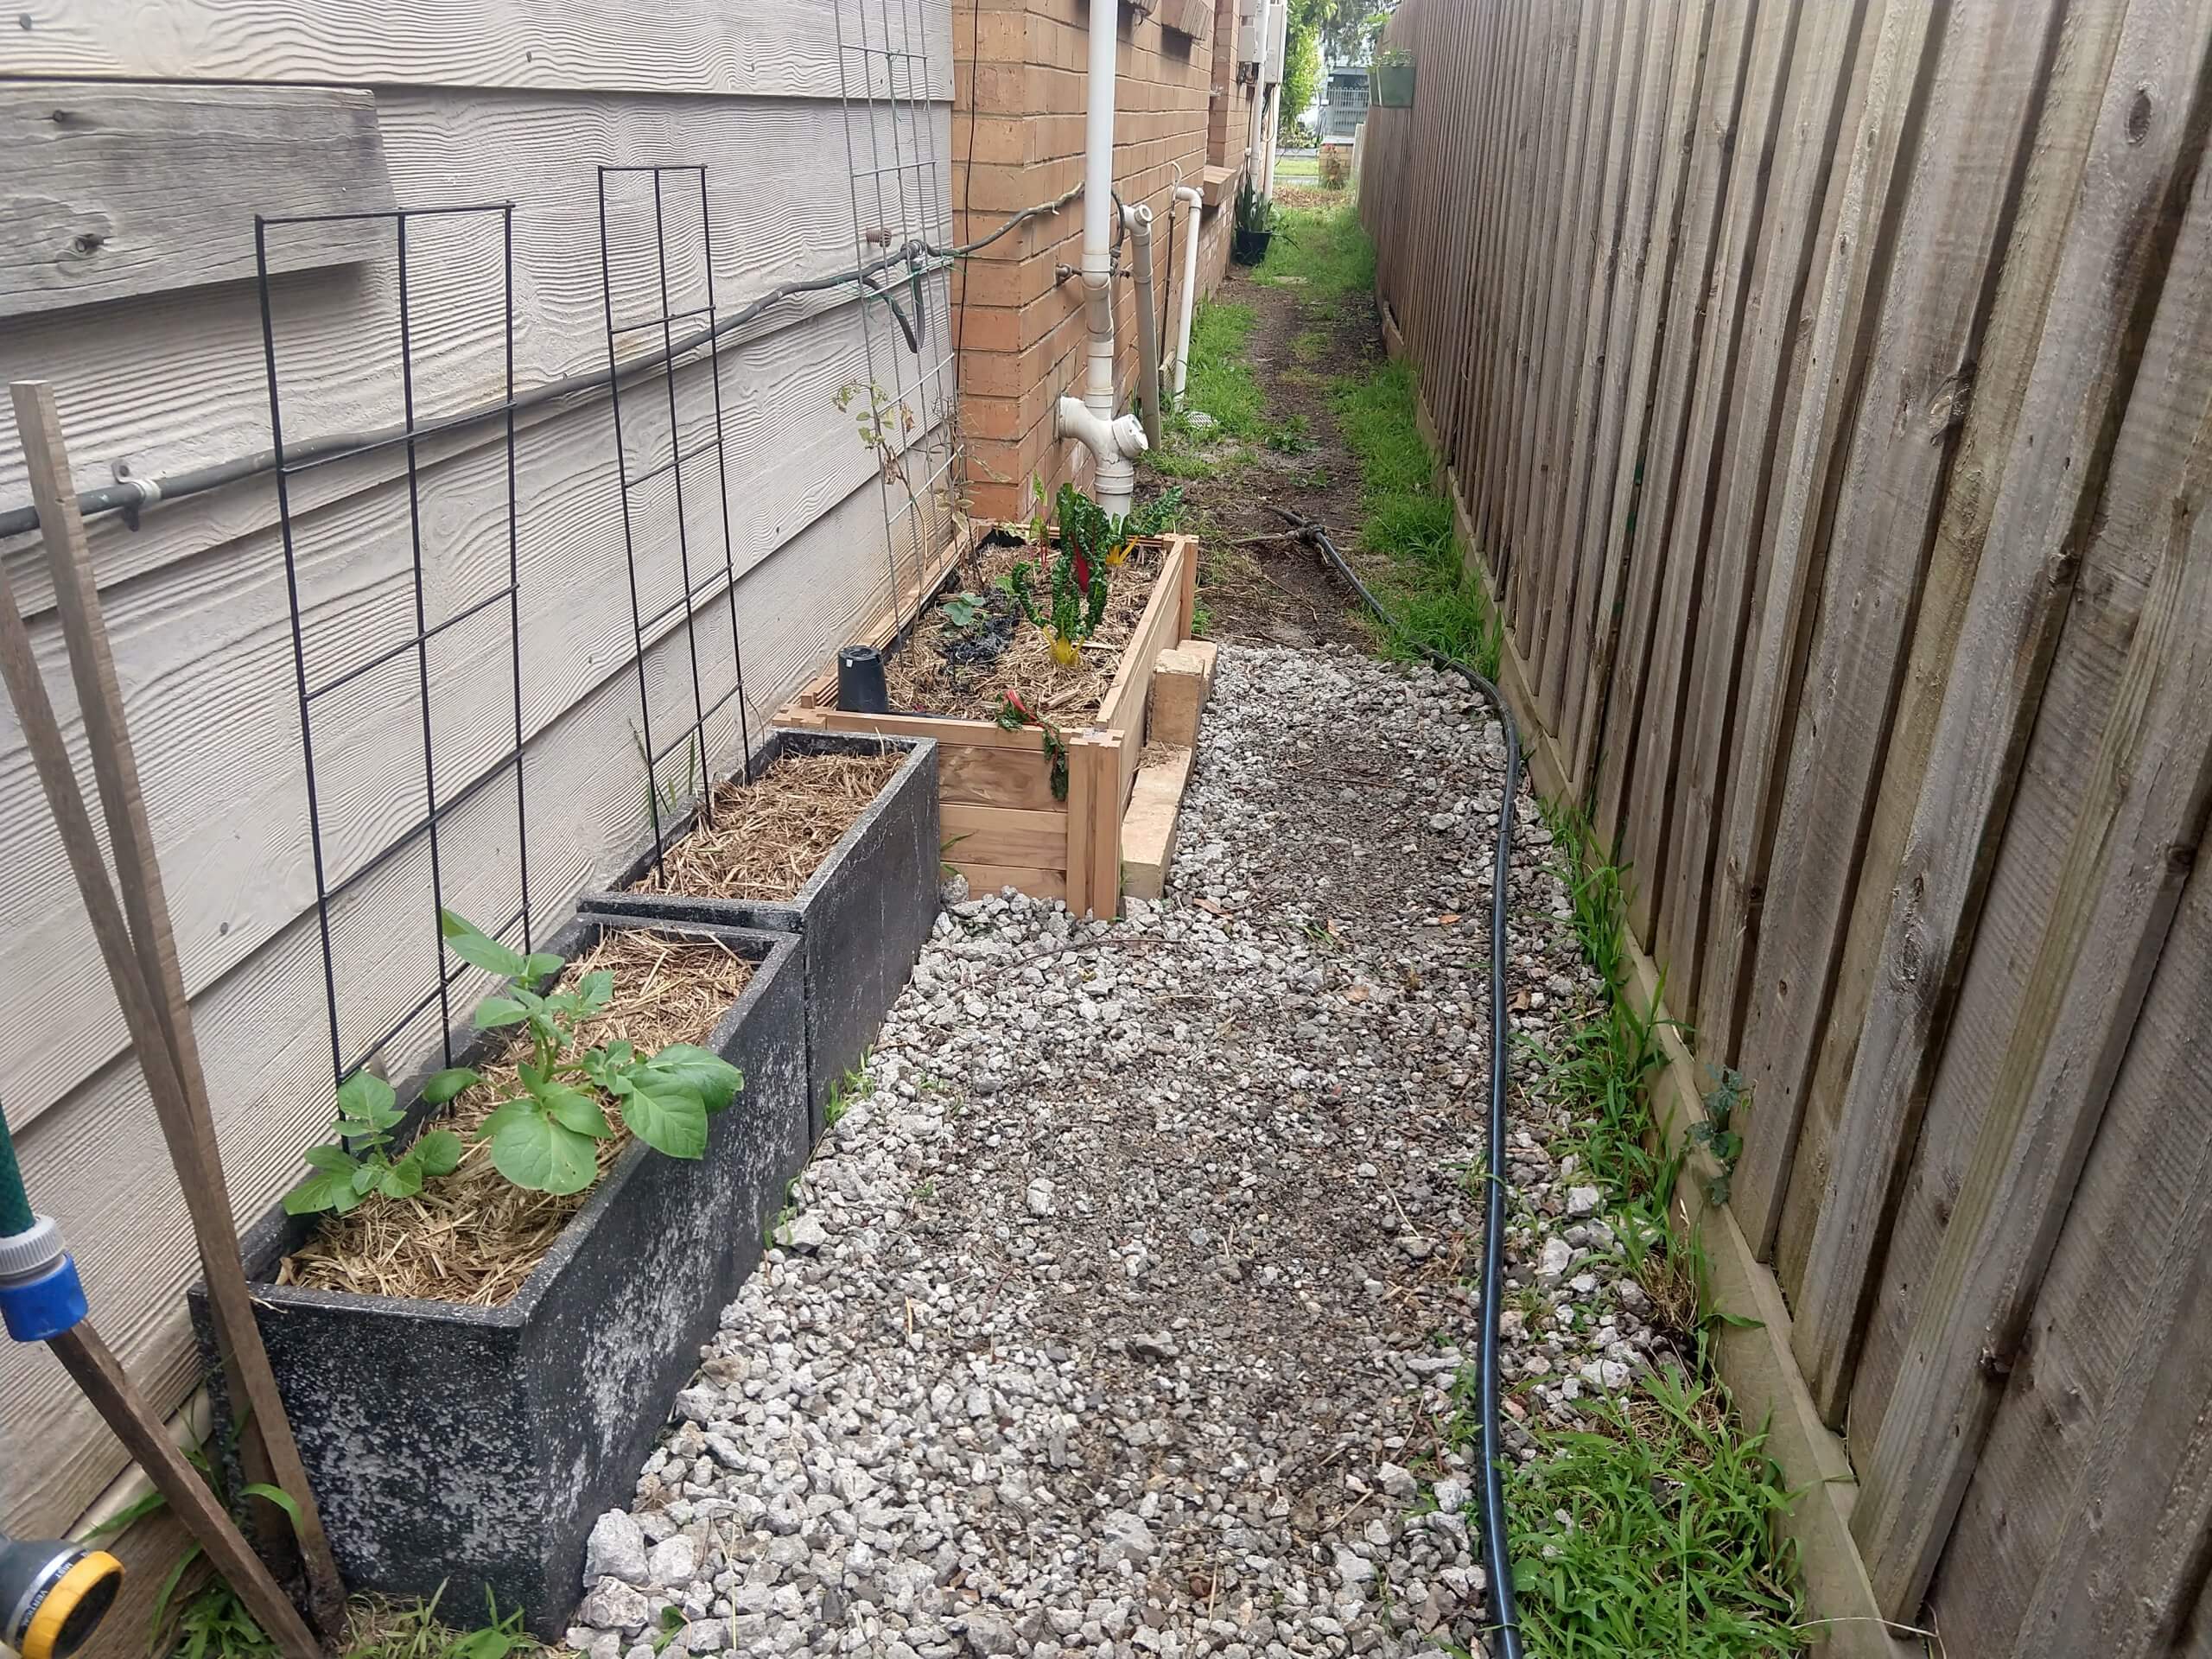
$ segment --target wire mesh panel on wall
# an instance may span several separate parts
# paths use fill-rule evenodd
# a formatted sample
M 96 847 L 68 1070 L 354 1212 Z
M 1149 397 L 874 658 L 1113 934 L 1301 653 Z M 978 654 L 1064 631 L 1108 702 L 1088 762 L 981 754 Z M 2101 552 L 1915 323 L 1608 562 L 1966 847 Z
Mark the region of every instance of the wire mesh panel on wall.
M 950 260 L 919 257 L 864 286 L 864 382 L 847 386 L 842 398 L 879 464 L 894 626 L 913 613 L 957 513 L 966 512 L 964 456 L 960 442 L 956 360 L 950 324 Z M 949 107 L 950 90 L 933 80 L 930 23 L 944 11 L 935 0 L 835 0 L 855 263 L 862 265 L 889 250 L 920 242 L 943 248 L 952 243 L 948 178 L 939 159 L 950 143 L 938 131 L 941 102 Z
M 257 275 L 334 1081 L 366 1066 L 386 1071 L 416 1063 L 433 1044 L 423 1023 L 435 1015 L 437 1051 L 452 1065 L 457 986 L 474 972 L 446 950 L 440 918 L 448 906 L 527 950 L 534 944 L 527 849 L 515 471 L 512 206 L 502 203 L 369 213 L 256 219 Z M 280 277 L 289 238 L 323 234 L 336 222 L 390 226 L 391 237 L 365 279 L 391 302 L 391 327 L 354 340 L 340 369 L 302 349 L 296 368 L 283 352 L 287 306 L 313 300 Z M 287 448 L 287 398 L 308 405 L 302 427 L 322 427 L 330 401 L 398 423 L 373 434 Z M 464 439 L 454 416 L 497 383 L 508 407 L 487 443 L 479 425 Z
M 734 755 L 734 770 L 752 780 L 751 721 L 745 705 L 728 499 L 721 369 L 707 169 L 699 164 L 599 168 L 599 219 L 607 349 L 639 710 L 636 741 L 645 770 L 654 856 Z M 626 365 L 640 356 L 658 356 L 656 371 L 624 385 Z

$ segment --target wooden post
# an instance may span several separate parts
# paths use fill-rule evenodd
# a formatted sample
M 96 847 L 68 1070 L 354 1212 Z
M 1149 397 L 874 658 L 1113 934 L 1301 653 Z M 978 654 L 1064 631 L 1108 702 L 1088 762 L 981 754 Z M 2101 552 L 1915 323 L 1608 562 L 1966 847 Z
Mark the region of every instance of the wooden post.
M 1177 537 L 1170 544 L 1173 555 L 1181 558 L 1176 631 L 1176 643 L 1194 638 L 1199 567 L 1198 547 L 1190 537 Z
M 135 1387 L 88 1320 L 50 1341 L 48 1344 L 206 1553 L 209 1560 L 287 1659 L 320 1659 L 319 1646 L 298 1612 L 240 1534 L 199 1473 L 168 1437 L 163 1422 Z
M 1073 911 L 1078 855 L 1081 860 L 1084 908 L 1103 920 L 1117 916 L 1120 899 L 1121 786 L 1122 738 L 1117 732 L 1092 730 L 1069 738 L 1071 785 L 1070 803 L 1070 907 Z M 1084 779 L 1078 794 L 1077 779 Z
M 334 1636 L 342 1628 L 345 1593 L 252 1313 L 209 1103 L 143 800 L 50 386 L 21 382 L 10 387 L 123 895 L 118 906 L 13 593 L 0 575 L 0 662 L 147 1078 L 193 1225 L 235 1410 L 251 1411 L 241 1448 L 251 1476 L 284 1490 L 297 1511 L 288 1522 L 299 1543 L 317 1619 Z M 281 1516 L 266 1529 L 269 1538 L 286 1537 Z

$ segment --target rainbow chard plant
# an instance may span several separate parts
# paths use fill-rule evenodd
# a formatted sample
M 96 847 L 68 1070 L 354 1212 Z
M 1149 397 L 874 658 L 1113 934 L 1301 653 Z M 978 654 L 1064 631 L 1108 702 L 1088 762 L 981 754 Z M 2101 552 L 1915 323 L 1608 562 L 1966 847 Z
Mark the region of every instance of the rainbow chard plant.
M 1055 502 L 1059 550 L 1052 567 L 1047 607 L 1041 608 L 1032 596 L 1030 584 L 1039 577 L 1035 564 L 1025 560 L 1007 578 L 1007 588 L 1027 619 L 1048 634 L 1055 662 L 1071 668 L 1079 660 L 1080 645 L 1093 638 L 1104 613 L 1108 593 L 1108 572 L 1122 566 L 1138 541 L 1160 533 L 1178 520 L 1184 504 L 1180 488 L 1169 491 L 1139 512 L 1125 516 L 1111 515 L 1073 485 L 1063 484 Z M 1043 543 L 1042 519 L 1032 526 L 1032 544 Z
M 532 988 L 561 966 L 558 957 L 519 953 L 449 911 L 441 918 L 447 944 L 462 960 L 507 981 L 505 991 L 480 1004 L 474 1020 L 480 1030 L 524 1027 L 531 1051 L 517 1066 L 523 1093 L 497 1106 L 475 1133 L 479 1141 L 489 1140 L 493 1166 L 514 1185 L 558 1196 L 582 1192 L 596 1179 L 599 1143 L 614 1137 L 610 1107 L 635 1136 L 667 1156 L 697 1160 L 706 1150 L 709 1118 L 732 1104 L 743 1084 L 741 1071 L 720 1057 L 692 1045 L 676 1045 L 644 1055 L 626 1039 L 594 1048 L 580 1042 L 578 1027 L 605 1007 L 613 994 L 613 975 L 604 971 L 584 975 L 573 989 L 542 994 Z M 448 1099 L 483 1081 L 475 1071 L 461 1067 L 433 1081 Z
M 1046 604 L 1041 609 L 1030 589 L 1038 575 L 1035 565 L 1027 559 L 1016 564 L 1006 578 L 1007 591 L 1027 620 L 1048 635 L 1053 660 L 1062 667 L 1073 667 L 1079 660 L 1081 645 L 1092 638 L 1104 613 L 1109 594 L 1106 564 L 1096 558 L 1071 536 L 1064 533 L 1052 566 Z

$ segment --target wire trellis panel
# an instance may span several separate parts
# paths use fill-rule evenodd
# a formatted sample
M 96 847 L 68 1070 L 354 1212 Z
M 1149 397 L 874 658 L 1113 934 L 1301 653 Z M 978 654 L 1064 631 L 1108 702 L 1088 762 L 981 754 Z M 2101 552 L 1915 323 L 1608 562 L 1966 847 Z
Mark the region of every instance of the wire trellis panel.
M 746 705 L 730 523 L 719 332 L 714 283 L 712 219 L 703 164 L 600 166 L 598 192 L 602 286 L 625 556 L 633 626 L 634 665 L 639 694 L 639 746 L 645 761 L 647 804 L 656 868 L 660 867 L 671 819 L 678 822 L 714 785 L 709 722 L 735 701 L 741 772 L 747 785 L 753 780 L 753 747 Z M 646 315 L 618 321 L 615 238 L 610 226 L 609 180 L 648 180 L 652 192 L 652 310 Z M 621 383 L 621 344 L 626 337 L 656 333 L 659 335 L 668 423 L 667 455 L 633 474 L 626 434 L 625 406 L 634 426 L 640 411 L 635 382 L 626 397 Z M 678 584 L 676 598 L 647 614 L 641 594 L 637 492 L 666 476 L 671 480 Z M 691 720 L 657 741 L 647 656 L 661 627 L 681 612 L 688 668 Z M 680 362 L 674 328 L 686 321 L 704 322 L 705 359 L 711 393 L 711 434 L 687 445 L 678 391 Z M 703 581 L 696 578 L 686 499 L 687 469 L 712 453 L 721 545 L 719 569 L 708 549 Z M 675 308 L 670 267 L 671 180 L 684 211 L 696 198 L 699 230 L 696 281 L 703 302 Z M 712 670 L 702 671 L 697 620 L 702 609 L 727 596 L 732 683 L 712 697 L 706 689 Z M 661 764 L 680 753 L 688 760 L 683 790 L 663 787 Z
M 256 273 L 270 410 L 334 1084 L 387 1057 L 397 1039 L 435 1007 L 439 1014 L 439 1044 L 447 1065 L 454 1062 L 453 987 L 472 969 L 456 959 L 450 967 L 441 921 L 448 901 L 448 824 L 467 806 L 512 776 L 517 818 L 512 857 L 516 906 L 491 931 L 504 939 L 519 931 L 525 952 L 534 945 L 529 874 L 520 642 L 520 595 L 514 423 L 513 208 L 509 202 L 255 219 Z M 432 621 L 426 576 L 423 439 L 441 428 L 437 418 L 419 419 L 415 275 L 409 250 L 411 223 L 480 219 L 498 224 L 499 278 L 497 324 L 505 389 L 505 581 Z M 308 460 L 287 459 L 276 312 L 270 281 L 270 243 L 293 226 L 365 220 L 391 224 L 397 272 L 395 318 L 402 420 L 396 434 L 318 450 Z M 365 456 L 404 445 L 412 628 L 339 671 L 315 675 L 302 582 L 302 513 L 294 500 L 295 480 L 313 469 Z M 385 669 L 411 658 L 415 724 L 420 734 L 422 810 L 342 874 L 334 873 L 334 827 L 317 750 L 316 723 L 327 699 L 359 693 Z M 366 898 L 372 879 L 418 844 L 427 849 L 430 906 L 421 924 L 434 951 L 427 989 L 399 991 L 412 1000 L 364 1044 L 352 1046 L 341 1010 L 341 981 L 348 980 L 333 924 L 349 900 Z M 512 727 L 499 753 L 449 792 L 440 788 L 435 730 L 441 710 L 433 696 L 432 645 L 505 605 Z M 392 976 L 387 969 L 362 1000 L 381 992 L 388 1007 Z M 325 625 L 340 651 L 350 639 L 333 623 Z
M 944 247 L 952 241 L 947 181 L 939 163 L 926 22 L 921 0 L 875 0 L 872 19 L 869 0 L 836 0 L 842 107 L 845 124 L 856 264 L 879 251 L 918 242 Z M 950 261 L 914 262 L 906 280 L 913 315 L 902 313 L 893 294 L 868 289 L 863 295 L 863 347 L 874 445 L 878 454 L 894 631 L 903 639 L 899 560 L 901 542 L 911 549 L 918 583 L 925 577 L 931 527 L 961 506 L 965 486 L 957 428 L 957 359 L 948 326 Z M 895 349 L 880 358 L 866 314 L 879 302 L 897 320 L 914 364 Z M 890 386 L 879 380 L 879 360 L 887 360 Z M 930 512 L 933 500 L 944 504 L 942 516 Z

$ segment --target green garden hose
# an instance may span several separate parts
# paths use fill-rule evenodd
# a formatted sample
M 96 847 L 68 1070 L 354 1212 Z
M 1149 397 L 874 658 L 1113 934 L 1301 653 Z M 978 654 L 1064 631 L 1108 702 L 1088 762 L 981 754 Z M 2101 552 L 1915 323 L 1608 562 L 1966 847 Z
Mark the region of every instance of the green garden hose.
M 34 1221 L 5 1117 L 4 1107 L 0 1107 L 0 1236 L 25 1233 L 30 1230 Z

